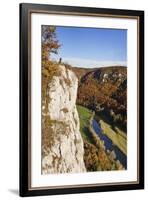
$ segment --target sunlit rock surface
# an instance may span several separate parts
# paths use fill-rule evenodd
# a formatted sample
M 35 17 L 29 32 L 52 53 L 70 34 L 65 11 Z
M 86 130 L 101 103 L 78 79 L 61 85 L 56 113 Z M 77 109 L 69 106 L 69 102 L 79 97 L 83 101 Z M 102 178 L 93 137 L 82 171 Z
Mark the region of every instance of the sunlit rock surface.
M 84 172 L 86 171 L 84 162 L 83 158 L 84 152 L 83 142 L 80 131 L 80 124 L 78 115 L 76 107 L 76 101 L 78 84 L 78 80 L 74 73 L 70 70 L 66 69 L 64 65 L 61 65 L 57 67 L 61 74 L 52 77 L 52 80 L 49 81 L 47 94 L 48 96 L 48 103 L 47 110 L 48 111 L 44 112 L 44 102 L 42 105 L 42 134 L 47 134 L 46 142 L 42 143 L 42 174 L 59 173 L 71 173 Z

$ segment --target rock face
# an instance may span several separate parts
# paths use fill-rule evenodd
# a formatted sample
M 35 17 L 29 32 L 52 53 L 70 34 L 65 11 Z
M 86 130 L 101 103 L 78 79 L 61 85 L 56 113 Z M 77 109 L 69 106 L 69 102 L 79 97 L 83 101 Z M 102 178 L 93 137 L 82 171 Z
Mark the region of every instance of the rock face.
M 83 158 L 84 152 L 83 141 L 79 130 L 80 128 L 79 119 L 76 107 L 76 102 L 78 82 L 77 78 L 74 73 L 70 70 L 65 68 L 65 66 L 61 65 L 57 67 L 60 73 L 60 74 L 53 76 L 51 80 L 48 84 L 48 88 L 47 92 L 48 100 L 46 112 L 44 112 L 45 108 L 44 103 L 42 103 L 42 137 L 44 138 L 42 142 L 42 174 L 57 173 L 71 173 L 84 172 L 86 171 L 84 162 Z

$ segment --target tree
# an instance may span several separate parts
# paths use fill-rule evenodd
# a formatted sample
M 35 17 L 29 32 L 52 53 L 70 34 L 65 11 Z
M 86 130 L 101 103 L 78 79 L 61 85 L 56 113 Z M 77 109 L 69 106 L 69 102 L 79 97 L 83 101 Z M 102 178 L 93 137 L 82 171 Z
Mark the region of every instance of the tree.
M 58 52 L 58 50 L 60 46 L 58 39 L 57 41 L 56 31 L 56 27 L 52 26 L 44 26 L 46 25 L 42 26 L 42 61 L 48 61 L 50 58 L 51 53 L 57 54 Z

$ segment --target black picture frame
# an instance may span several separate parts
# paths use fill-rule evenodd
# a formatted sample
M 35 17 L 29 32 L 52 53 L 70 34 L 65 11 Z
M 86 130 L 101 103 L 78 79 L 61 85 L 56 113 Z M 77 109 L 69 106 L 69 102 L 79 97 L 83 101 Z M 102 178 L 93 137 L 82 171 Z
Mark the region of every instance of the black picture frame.
M 100 192 L 105 191 L 129 190 L 138 189 L 144 189 L 144 11 L 134 10 L 127 10 L 113 9 L 101 8 L 79 7 L 65 6 L 32 4 L 22 3 L 20 6 L 20 171 L 19 175 L 20 179 L 19 187 L 19 191 L 20 196 L 27 196 L 48 195 L 76 193 Z M 138 80 L 138 84 L 137 87 L 139 92 L 138 101 L 139 113 L 138 111 L 139 124 L 138 128 L 140 133 L 138 142 L 139 148 L 139 161 L 138 159 L 139 169 L 138 167 L 139 178 L 136 183 L 123 184 L 97 185 L 94 186 L 88 185 L 80 187 L 73 186 L 71 187 L 66 186 L 61 188 L 38 188 L 30 189 L 29 181 L 30 177 L 29 161 L 30 159 L 30 147 L 31 131 L 30 127 L 31 125 L 31 102 L 30 98 L 31 90 L 31 80 L 30 59 L 30 38 L 29 36 L 31 24 L 30 23 L 30 17 L 33 12 L 42 13 L 46 12 L 59 13 L 65 13 L 70 14 L 77 13 L 77 15 L 101 15 L 105 15 L 115 17 L 123 17 L 127 16 L 132 17 L 137 17 L 139 25 L 139 32 L 138 40 L 139 38 L 138 53 L 138 64 L 139 68 L 137 76 Z

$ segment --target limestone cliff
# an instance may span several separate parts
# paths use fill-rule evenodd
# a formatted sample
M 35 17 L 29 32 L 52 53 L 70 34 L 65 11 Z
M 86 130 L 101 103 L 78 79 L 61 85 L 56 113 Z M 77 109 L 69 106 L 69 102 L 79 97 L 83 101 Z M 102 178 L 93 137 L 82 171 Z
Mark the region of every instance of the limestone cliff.
M 84 152 L 83 141 L 79 130 L 80 128 L 79 119 L 76 107 L 76 102 L 78 82 L 77 78 L 71 70 L 67 69 L 62 64 L 58 66 L 58 75 L 54 74 L 50 80 L 47 85 L 46 92 L 46 99 L 42 103 L 42 174 L 55 173 L 66 173 L 70 172 L 71 173 L 84 172 L 86 171 L 84 162 L 83 157 Z

